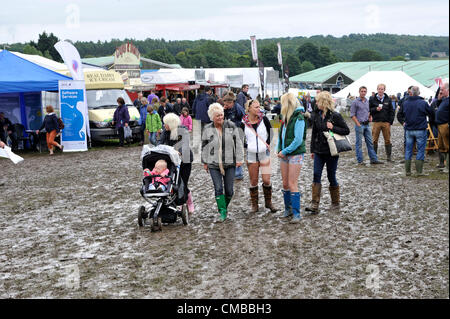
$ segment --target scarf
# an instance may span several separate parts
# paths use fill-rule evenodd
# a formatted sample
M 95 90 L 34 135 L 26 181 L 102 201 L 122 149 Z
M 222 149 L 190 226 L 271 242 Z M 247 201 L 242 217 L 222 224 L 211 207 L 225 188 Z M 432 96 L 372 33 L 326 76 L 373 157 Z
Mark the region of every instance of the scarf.
M 249 119 L 248 114 L 245 114 L 242 120 L 246 126 L 252 127 L 252 123 L 251 125 Z M 261 112 L 259 112 L 258 116 L 258 120 L 257 124 L 259 125 L 263 119 L 263 113 Z

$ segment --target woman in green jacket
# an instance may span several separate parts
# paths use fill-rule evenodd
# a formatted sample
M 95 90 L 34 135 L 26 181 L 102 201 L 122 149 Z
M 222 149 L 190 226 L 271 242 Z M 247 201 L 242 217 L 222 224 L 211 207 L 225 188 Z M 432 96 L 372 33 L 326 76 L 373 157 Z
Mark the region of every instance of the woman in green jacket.
M 300 209 L 300 193 L 298 189 L 298 179 L 303 162 L 306 149 L 305 145 L 306 133 L 306 127 L 303 114 L 305 110 L 293 93 L 286 93 L 281 98 L 281 112 L 283 123 L 279 131 L 279 135 L 277 151 L 277 156 L 281 159 L 280 166 L 283 184 L 283 193 L 285 209 L 283 217 L 293 216 L 291 223 L 297 223 L 301 220 Z
M 149 105 L 147 108 L 148 113 L 146 119 L 146 131 L 149 132 L 149 139 L 151 144 L 156 145 L 157 143 L 157 136 L 161 131 L 162 125 L 160 117 L 154 105 Z

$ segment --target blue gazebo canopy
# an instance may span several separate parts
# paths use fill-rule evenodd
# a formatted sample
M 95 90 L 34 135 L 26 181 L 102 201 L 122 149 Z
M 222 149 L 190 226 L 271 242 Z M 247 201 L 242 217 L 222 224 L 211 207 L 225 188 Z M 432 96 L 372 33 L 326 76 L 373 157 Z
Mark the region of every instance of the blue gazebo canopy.
M 17 56 L 6 50 L 3 50 L 0 54 L 0 93 L 13 93 L 18 92 L 22 93 L 27 92 L 54 91 L 58 91 L 58 80 L 69 80 L 73 79 L 43 67 Z

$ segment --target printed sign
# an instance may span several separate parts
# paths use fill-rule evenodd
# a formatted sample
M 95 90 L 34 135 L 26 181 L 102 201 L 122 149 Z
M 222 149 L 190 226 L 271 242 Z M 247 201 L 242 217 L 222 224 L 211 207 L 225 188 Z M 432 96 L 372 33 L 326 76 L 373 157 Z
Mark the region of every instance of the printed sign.
M 86 120 L 87 106 L 85 102 L 85 85 L 84 81 L 59 81 L 60 114 L 65 127 L 62 131 L 61 140 L 62 145 L 64 145 L 64 151 L 87 151 Z

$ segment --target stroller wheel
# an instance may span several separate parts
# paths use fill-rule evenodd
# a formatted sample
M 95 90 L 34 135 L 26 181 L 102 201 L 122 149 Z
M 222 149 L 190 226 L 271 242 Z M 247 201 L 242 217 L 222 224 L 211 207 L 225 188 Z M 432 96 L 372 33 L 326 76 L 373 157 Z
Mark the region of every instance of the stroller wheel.
M 162 221 L 161 217 L 158 217 L 156 222 L 155 224 L 154 218 L 151 218 L 150 220 L 150 224 L 151 230 L 152 232 L 161 231 L 162 229 Z
M 187 208 L 187 205 L 185 204 L 182 205 L 182 210 L 181 217 L 184 225 L 188 225 L 189 221 L 189 216 Z
M 145 208 L 144 206 L 140 206 L 138 212 L 138 223 L 140 227 L 143 227 L 144 225 L 144 220 L 147 216 L 146 215 Z

